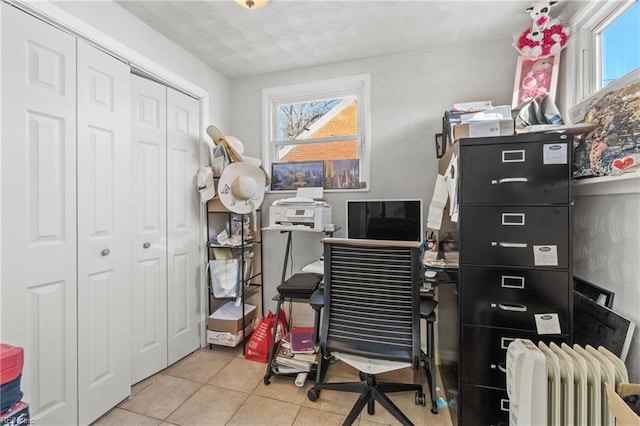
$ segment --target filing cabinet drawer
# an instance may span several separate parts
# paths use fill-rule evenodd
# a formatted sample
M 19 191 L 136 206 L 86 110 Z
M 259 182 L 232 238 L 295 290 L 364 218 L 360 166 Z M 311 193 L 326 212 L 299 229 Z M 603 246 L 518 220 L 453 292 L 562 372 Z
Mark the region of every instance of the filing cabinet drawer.
M 570 292 L 570 274 L 565 271 L 552 271 L 526 270 L 464 266 L 461 272 L 463 284 L 460 288 L 460 294 L 462 310 L 462 323 L 466 325 L 479 325 L 520 329 L 537 333 L 534 314 L 557 313 L 562 334 L 570 334 L 568 317 Z
M 507 392 L 504 390 L 467 385 L 461 385 L 461 391 L 459 425 L 487 426 L 509 426 L 509 401 Z
M 477 327 L 463 326 L 462 330 L 461 365 L 461 382 L 471 384 L 490 386 L 498 388 L 506 388 L 506 353 L 508 345 L 517 338 L 530 339 L 536 344 L 540 341 L 561 343 L 562 342 L 568 343 L 567 335 L 539 335 L 535 333 L 518 330 L 488 327 Z
M 527 142 L 486 144 L 494 138 L 474 139 L 464 139 L 460 141 L 461 202 L 465 204 L 565 204 L 570 202 L 570 171 L 572 143 L 569 135 L 551 135 L 548 140 L 534 143 Z M 500 138 L 501 142 L 511 140 L 510 138 Z
M 533 267 L 560 269 L 569 269 L 569 248 L 568 227 L 570 219 L 568 206 L 533 207 L 529 206 L 463 206 L 461 212 L 461 263 L 466 264 Z

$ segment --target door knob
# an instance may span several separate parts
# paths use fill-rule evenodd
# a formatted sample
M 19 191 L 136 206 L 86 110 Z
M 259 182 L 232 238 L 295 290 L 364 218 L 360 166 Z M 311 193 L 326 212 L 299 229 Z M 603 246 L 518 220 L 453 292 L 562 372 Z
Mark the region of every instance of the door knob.
M 143 245 L 144 250 L 145 249 L 149 248 L 151 244 L 149 242 L 145 242 Z
M 106 256 L 110 254 L 110 250 L 107 248 L 106 248 L 102 250 L 101 253 L 102 256 Z

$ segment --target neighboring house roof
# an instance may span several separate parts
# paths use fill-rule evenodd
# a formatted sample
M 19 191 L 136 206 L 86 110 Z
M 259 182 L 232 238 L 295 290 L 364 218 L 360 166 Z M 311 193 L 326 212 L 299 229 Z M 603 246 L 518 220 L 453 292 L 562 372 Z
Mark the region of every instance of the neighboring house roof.
M 318 144 L 298 145 L 294 145 L 283 148 L 285 154 L 281 157 L 283 162 L 298 161 L 305 161 L 338 159 L 357 158 L 357 151 L 358 147 L 357 142 L 335 142 L 323 144 L 327 149 L 320 149 Z M 354 98 L 345 98 L 309 127 L 309 129 L 300 134 L 296 139 L 304 139 L 330 137 L 335 133 L 334 129 L 338 126 L 343 129 L 345 126 L 344 121 L 354 123 L 354 116 L 357 112 L 357 105 Z

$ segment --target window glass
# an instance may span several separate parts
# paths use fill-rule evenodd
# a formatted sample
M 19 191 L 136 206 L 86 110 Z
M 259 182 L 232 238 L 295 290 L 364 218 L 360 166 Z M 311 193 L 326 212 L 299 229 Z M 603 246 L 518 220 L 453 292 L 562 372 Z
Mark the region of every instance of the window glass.
M 618 79 L 636 68 L 640 67 L 640 3 L 636 1 L 635 4 L 628 9 L 602 32 L 602 78 L 601 87 L 604 87 L 614 80 Z
M 366 189 L 368 177 L 368 118 L 366 114 L 367 108 L 362 108 L 368 98 L 368 76 L 357 76 L 348 78 L 264 90 L 264 103 L 265 121 L 271 124 L 265 137 L 263 163 L 279 179 L 273 179 L 271 190 L 290 190 L 303 183 L 282 181 L 287 176 L 304 174 L 309 168 L 322 166 L 323 174 L 322 184 L 326 190 L 343 190 Z M 302 169 L 290 171 L 292 167 Z M 298 163 L 289 165 L 284 163 Z

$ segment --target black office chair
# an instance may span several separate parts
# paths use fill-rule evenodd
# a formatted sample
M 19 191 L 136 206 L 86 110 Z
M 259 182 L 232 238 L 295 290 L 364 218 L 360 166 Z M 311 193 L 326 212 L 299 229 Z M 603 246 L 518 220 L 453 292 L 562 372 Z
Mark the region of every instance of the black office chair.
M 385 394 L 393 392 L 415 391 L 415 402 L 419 405 L 427 405 L 421 384 L 378 382 L 375 374 L 410 367 L 419 372 L 421 358 L 419 325 L 420 317 L 420 265 L 418 253 L 419 244 L 411 242 L 325 238 L 324 243 L 325 268 L 324 283 L 324 309 L 320 337 L 321 356 L 325 358 L 333 357 L 348 363 L 359 370 L 360 382 L 342 383 L 321 383 L 322 373 L 318 371 L 316 383 L 308 392 L 308 399 L 316 401 L 322 390 L 333 390 L 360 393 L 360 397 L 343 423 L 348 426 L 355 421 L 366 404 L 370 415 L 374 415 L 374 401 L 380 402 L 397 420 L 406 425 L 413 424 Z

